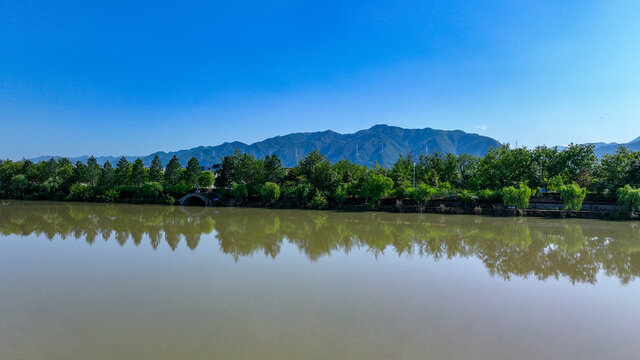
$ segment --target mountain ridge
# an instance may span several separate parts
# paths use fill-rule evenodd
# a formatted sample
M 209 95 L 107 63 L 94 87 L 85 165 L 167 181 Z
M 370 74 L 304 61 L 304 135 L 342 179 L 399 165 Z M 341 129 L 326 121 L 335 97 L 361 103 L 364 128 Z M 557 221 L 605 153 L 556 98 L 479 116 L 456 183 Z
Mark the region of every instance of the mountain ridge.
M 249 144 L 238 141 L 226 142 L 213 146 L 201 146 L 169 152 L 159 151 L 140 157 L 148 167 L 156 154 L 165 166 L 172 156 L 176 155 L 184 166 L 191 157 L 196 157 L 204 167 L 219 163 L 224 156 L 231 154 L 237 149 L 261 158 L 270 154 L 275 154 L 282 159 L 284 166 L 293 166 L 307 153 L 317 149 L 333 162 L 348 159 L 358 164 L 371 166 L 377 163 L 384 166 L 389 166 L 395 162 L 399 155 L 410 153 L 416 154 L 437 151 L 444 153 L 484 155 L 490 147 L 496 147 L 501 145 L 498 141 L 489 137 L 460 130 L 441 130 L 428 127 L 420 129 L 409 129 L 382 124 L 378 124 L 366 129 L 347 134 L 341 134 L 331 130 L 312 132 L 301 132 L 275 136 Z M 100 156 L 96 159 L 101 164 L 109 160 L 114 165 L 121 156 Z M 71 157 L 69 160 L 85 162 L 90 156 Z M 30 160 L 35 161 L 48 160 L 53 156 L 41 156 Z M 139 156 L 124 156 L 131 161 Z

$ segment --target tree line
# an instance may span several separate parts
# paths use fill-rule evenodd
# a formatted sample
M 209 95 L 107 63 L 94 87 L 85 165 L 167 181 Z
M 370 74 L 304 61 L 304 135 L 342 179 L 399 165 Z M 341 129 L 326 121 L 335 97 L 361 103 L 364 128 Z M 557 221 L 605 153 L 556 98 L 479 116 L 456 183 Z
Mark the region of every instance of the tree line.
M 36 163 L 28 160 L 14 161 L 8 160 L 0 161 L 0 197 L 7 198 L 43 200 L 58 200 L 110 202 L 157 203 L 173 203 L 175 198 L 183 195 L 192 190 L 194 186 L 209 187 L 213 184 L 215 175 L 210 171 L 202 171 L 198 159 L 192 158 L 184 169 L 175 155 L 164 168 L 157 154 L 152 161 L 151 166 L 147 168 L 139 157 L 133 163 L 122 157 L 114 167 L 108 160 L 101 166 L 92 155 L 85 163 L 78 161 L 74 164 L 67 158 L 52 159 Z
M 108 162 L 100 166 L 92 156 L 85 164 L 81 162 L 72 163 L 67 159 L 52 159 L 38 163 L 27 161 L 0 161 L 0 196 L 30 199 L 47 199 L 115 202 L 120 201 L 170 203 L 196 186 L 209 187 L 214 181 L 219 193 L 238 202 L 257 198 L 267 204 L 281 201 L 292 202 L 299 207 L 323 209 L 331 202 L 341 204 L 349 197 L 363 198 L 374 209 L 384 197 L 409 198 L 424 206 L 434 196 L 454 196 L 466 203 L 482 201 L 501 201 L 510 206 L 526 208 L 532 194 L 555 193 L 561 196 L 567 209 L 579 210 L 587 192 L 609 200 L 617 199 L 626 209 L 640 211 L 640 152 L 621 147 L 615 153 L 597 157 L 592 144 L 580 145 L 572 144 L 565 148 L 540 146 L 533 149 L 512 148 L 507 144 L 497 148 L 490 148 L 484 156 L 460 155 L 436 153 L 412 155 L 401 155 L 390 168 L 378 166 L 366 167 L 344 159 L 333 164 L 319 151 L 311 151 L 292 168 L 286 168 L 275 154 L 260 158 L 238 151 L 223 158 L 220 169 L 215 175 L 209 171 L 202 171 L 196 158 L 191 159 L 185 169 L 174 155 L 165 168 L 156 155 L 148 169 L 138 157 L 132 164 L 123 157 L 118 162 L 115 168 Z
M 460 155 L 436 153 L 413 155 L 401 155 L 390 168 L 378 166 L 367 167 L 345 160 L 332 163 L 318 151 L 311 151 L 291 169 L 284 169 L 279 159 L 274 154 L 261 159 L 238 151 L 224 158 L 215 182 L 217 187 L 228 190 L 230 196 L 241 202 L 249 196 L 260 196 L 264 202 L 293 201 L 300 207 L 323 208 L 331 201 L 341 204 L 348 197 L 362 197 L 374 208 L 383 197 L 411 198 L 424 206 L 432 196 L 456 196 L 464 202 L 501 201 L 508 205 L 526 209 L 531 195 L 546 193 L 561 195 L 567 209 L 579 210 L 587 192 L 608 200 L 620 199 L 622 205 L 640 212 L 640 152 L 621 147 L 613 154 L 597 158 L 593 145 L 572 144 L 565 148 L 540 146 L 533 149 L 512 148 L 507 144 L 497 148 L 490 148 L 484 156 Z

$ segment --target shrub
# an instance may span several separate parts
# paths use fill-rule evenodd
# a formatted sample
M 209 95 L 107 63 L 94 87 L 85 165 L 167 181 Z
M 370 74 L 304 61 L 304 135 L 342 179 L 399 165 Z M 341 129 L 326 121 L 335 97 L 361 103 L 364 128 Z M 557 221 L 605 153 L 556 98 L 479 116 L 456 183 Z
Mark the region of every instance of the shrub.
M 470 191 L 466 190 L 462 190 L 459 194 L 461 202 L 465 204 L 471 204 L 475 203 L 478 199 L 478 196 L 474 193 Z
M 618 198 L 618 204 L 624 209 L 630 211 L 640 211 L 640 189 L 634 188 L 626 184 L 624 188 L 619 188 L 617 192 Z
M 413 198 L 415 202 L 421 205 L 426 205 L 428 202 L 430 197 L 438 191 L 433 187 L 425 184 L 421 184 L 415 188 L 409 188 L 406 193 L 412 198 Z
M 276 183 L 270 182 L 266 182 L 261 190 L 261 195 L 264 202 L 273 202 L 279 199 L 281 192 L 280 187 Z
M 103 202 L 109 203 L 113 203 L 117 201 L 119 199 L 120 195 L 119 191 L 115 189 L 110 189 L 103 193 L 101 197 L 100 197 Z
M 164 189 L 160 183 L 154 182 L 146 182 L 139 186 L 134 189 L 135 198 L 135 202 L 154 203 L 161 202 L 164 194 Z
M 478 200 L 489 202 L 492 202 L 499 201 L 501 193 L 497 191 L 486 189 L 476 192 L 476 193 Z
M 502 195 L 503 203 L 507 206 L 514 206 L 520 209 L 525 209 L 528 207 L 529 201 L 531 194 L 531 190 L 528 186 L 521 182 L 518 189 L 512 186 L 506 187 L 502 189 Z
M 309 203 L 309 207 L 313 209 L 318 209 L 318 210 L 326 208 L 328 204 L 328 202 L 325 196 L 318 190 L 317 189 L 314 197 L 313 197 Z
M 88 185 L 83 184 L 76 182 L 70 187 L 70 191 L 69 198 L 75 201 L 88 201 L 92 198 L 93 194 L 92 188 Z
M 232 185 L 231 189 L 231 193 L 235 200 L 240 201 L 241 201 L 248 197 L 248 192 L 247 188 L 245 184 L 240 184 L 233 182 Z
M 564 186 L 562 188 L 560 192 L 564 203 L 564 209 L 575 210 L 577 211 L 581 209 L 584 200 L 586 196 L 586 189 L 581 187 L 574 182 L 574 183 Z

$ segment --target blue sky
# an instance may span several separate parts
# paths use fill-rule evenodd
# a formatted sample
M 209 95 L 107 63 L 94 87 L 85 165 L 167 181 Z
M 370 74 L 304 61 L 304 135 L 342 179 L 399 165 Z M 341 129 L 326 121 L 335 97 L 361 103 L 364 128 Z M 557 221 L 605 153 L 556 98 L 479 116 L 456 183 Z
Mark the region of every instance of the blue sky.
M 640 134 L 640 1 L 321 1 L 317 2 L 285 1 L 168 2 L 162 1 L 0 1 L 0 158 L 17 158 L 44 155 L 142 155 L 161 150 L 175 150 L 236 140 L 249 143 L 285 133 L 324 130 L 352 132 L 381 123 L 411 128 L 461 129 L 528 146 L 564 144 L 571 142 L 608 141 L 627 142 Z

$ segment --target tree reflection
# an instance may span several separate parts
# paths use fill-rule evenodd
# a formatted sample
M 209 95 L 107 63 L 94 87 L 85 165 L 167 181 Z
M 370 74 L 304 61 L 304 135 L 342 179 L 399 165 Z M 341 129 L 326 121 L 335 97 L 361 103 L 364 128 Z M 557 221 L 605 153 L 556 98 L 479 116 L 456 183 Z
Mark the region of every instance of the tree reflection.
M 595 283 L 599 271 L 626 284 L 640 274 L 640 224 L 632 222 L 619 222 L 501 218 L 433 215 L 428 214 L 352 213 L 227 208 L 202 210 L 194 214 L 181 207 L 42 203 L 26 203 L 0 207 L 0 235 L 37 235 L 51 240 L 57 237 L 83 239 L 91 246 L 99 236 L 108 242 L 112 236 L 121 247 L 130 242 L 137 246 L 147 239 L 154 250 L 164 241 L 174 251 L 183 243 L 193 252 L 205 237 L 217 241 L 222 252 L 237 260 L 258 254 L 276 258 L 285 242 L 293 245 L 312 262 L 337 252 L 348 253 L 354 249 L 362 249 L 377 257 L 390 251 L 400 256 L 428 257 L 434 260 L 471 257 L 480 259 L 491 275 L 507 279 L 533 276 L 540 279 L 567 277 L 573 282 Z

